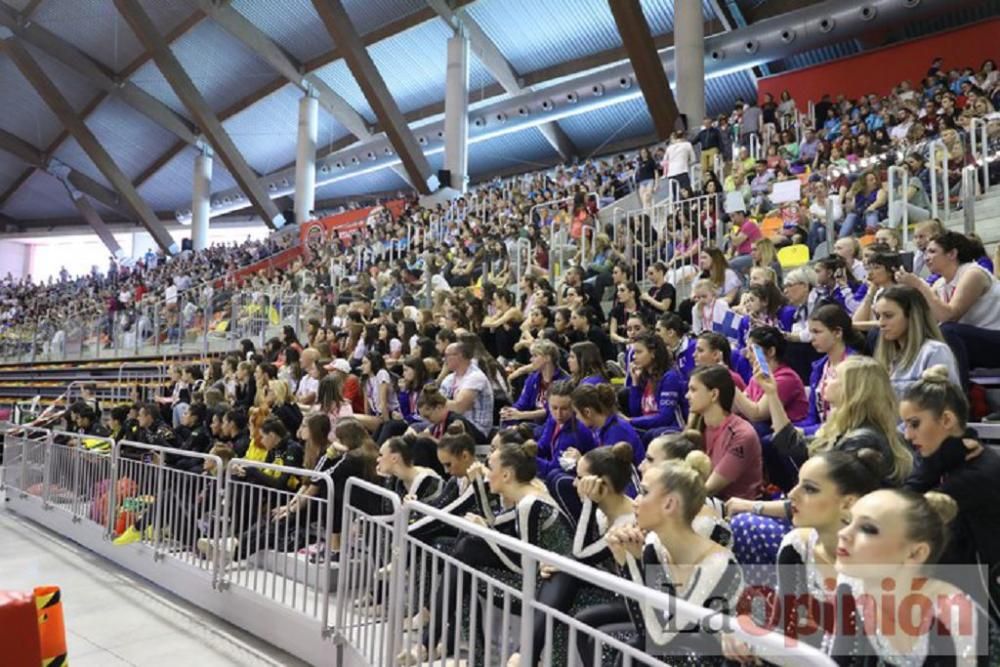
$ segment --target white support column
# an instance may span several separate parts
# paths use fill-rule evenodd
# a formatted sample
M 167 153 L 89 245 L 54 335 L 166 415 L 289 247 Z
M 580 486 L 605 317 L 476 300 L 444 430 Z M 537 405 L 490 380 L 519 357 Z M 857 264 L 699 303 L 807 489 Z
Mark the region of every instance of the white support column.
M 300 99 L 299 110 L 294 202 L 296 221 L 299 225 L 310 219 L 315 205 L 316 175 L 315 158 L 317 149 L 318 131 L 318 100 L 310 90 Z
M 468 175 L 468 103 L 469 69 L 469 40 L 461 28 L 455 35 L 448 40 L 447 55 L 447 70 L 445 106 L 445 168 L 451 172 L 451 188 L 464 193 L 467 187 Z
M 675 23 L 674 28 L 675 44 L 676 98 L 679 111 L 687 117 L 689 135 L 697 132 L 705 115 L 706 107 L 705 103 L 704 32 L 704 23 L 701 0 L 675 0 Z
M 207 249 L 211 198 L 211 186 L 213 166 L 213 157 L 210 149 L 206 147 L 195 157 L 192 202 L 192 217 L 191 221 L 192 235 L 192 247 L 195 252 Z

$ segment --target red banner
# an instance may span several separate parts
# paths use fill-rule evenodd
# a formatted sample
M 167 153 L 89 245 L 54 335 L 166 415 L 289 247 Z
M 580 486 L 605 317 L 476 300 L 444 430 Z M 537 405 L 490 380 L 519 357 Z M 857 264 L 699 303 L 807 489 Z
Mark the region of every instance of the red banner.
M 301 243 L 308 253 L 309 244 L 320 243 L 324 244 L 332 240 L 334 234 L 344 241 L 349 241 L 354 233 L 366 229 L 370 218 L 386 209 L 390 212 L 393 218 L 399 218 L 406 206 L 405 200 L 392 200 L 382 206 L 361 208 L 347 211 L 304 223 L 301 227 L 300 232 Z
M 237 283 L 242 283 L 251 275 L 273 269 L 282 269 L 290 265 L 303 254 L 303 248 L 299 245 L 285 250 L 247 266 L 238 269 L 233 275 Z

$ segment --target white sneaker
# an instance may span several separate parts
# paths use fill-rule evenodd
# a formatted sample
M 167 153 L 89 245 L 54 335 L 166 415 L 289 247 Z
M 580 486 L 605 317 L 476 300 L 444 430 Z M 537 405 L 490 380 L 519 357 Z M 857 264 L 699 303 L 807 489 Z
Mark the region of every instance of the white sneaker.
M 205 558 L 210 560 L 214 558 L 216 547 L 218 540 L 207 538 L 199 538 L 196 544 L 197 549 Z M 230 563 L 240 542 L 235 537 L 228 537 L 223 544 L 223 565 Z

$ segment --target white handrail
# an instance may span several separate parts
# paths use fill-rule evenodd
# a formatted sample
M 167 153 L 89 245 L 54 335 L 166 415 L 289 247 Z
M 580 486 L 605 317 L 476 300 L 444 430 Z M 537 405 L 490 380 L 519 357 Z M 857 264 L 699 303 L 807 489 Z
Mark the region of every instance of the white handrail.
M 909 224 L 909 207 L 908 203 L 909 175 L 907 167 L 891 166 L 888 170 L 888 213 L 890 225 L 900 224 L 902 228 L 902 245 L 906 247 Z
M 971 154 L 975 162 L 975 166 L 982 169 L 982 177 L 981 192 L 984 196 L 988 191 L 989 187 L 989 158 L 988 123 L 984 118 L 972 117 L 969 129 Z
M 550 609 L 535 599 L 535 583 L 538 570 L 543 565 L 568 574 L 590 584 L 660 609 L 673 611 L 682 628 L 691 624 L 711 631 L 730 631 L 739 639 L 756 648 L 759 655 L 783 656 L 800 660 L 799 664 L 826 665 L 833 667 L 836 663 L 827 655 L 803 642 L 790 646 L 787 636 L 754 626 L 748 630 L 738 619 L 699 606 L 685 600 L 639 584 L 529 543 L 523 540 L 477 524 L 417 501 L 408 501 L 403 504 L 396 526 L 395 545 L 400 548 L 406 541 L 410 513 L 416 512 L 457 529 L 461 533 L 477 537 L 502 549 L 519 555 L 524 576 L 522 587 L 522 608 Z M 522 613 L 521 656 L 532 654 L 532 613 Z M 401 590 L 405 584 L 404 567 L 396 567 L 396 589 Z M 394 636 L 402 632 L 402 623 L 395 623 Z
M 928 148 L 929 152 L 928 167 L 930 173 L 931 193 L 931 217 L 942 219 L 946 224 L 949 217 L 949 203 L 950 191 L 948 165 L 949 156 L 947 147 L 943 141 L 939 139 L 929 143 Z M 939 205 L 939 190 L 942 190 L 943 207 Z M 939 182 L 939 165 L 941 169 Z M 943 217 L 939 214 L 943 209 Z

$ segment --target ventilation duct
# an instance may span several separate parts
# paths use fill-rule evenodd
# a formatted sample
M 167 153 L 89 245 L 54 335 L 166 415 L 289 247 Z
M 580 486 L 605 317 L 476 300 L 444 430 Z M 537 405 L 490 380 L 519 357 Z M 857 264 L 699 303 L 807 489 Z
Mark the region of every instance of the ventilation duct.
M 975 4 L 972 0 L 922 0 L 918 2 L 895 0 L 870 0 L 860 7 L 857 3 L 829 0 L 816 5 L 761 21 L 745 28 L 705 38 L 705 78 L 714 78 L 855 37 L 863 33 L 925 18 L 931 14 Z M 468 143 L 473 144 L 641 97 L 641 90 L 633 82 L 631 63 L 625 62 L 533 92 L 524 93 L 478 109 L 470 119 Z M 401 164 L 398 156 L 384 151 L 390 144 L 384 133 L 317 160 L 317 187 Z M 420 144 L 427 156 L 444 151 L 444 120 L 419 127 Z M 268 192 L 274 199 L 294 192 L 294 167 L 261 178 L 264 183 L 279 182 L 282 186 Z M 674 49 L 666 49 L 659 54 L 669 80 L 675 81 Z M 237 205 L 215 207 L 213 200 L 212 216 L 230 212 Z M 339 167 L 334 175 L 325 175 L 321 169 L 326 165 Z M 216 194 L 231 195 L 239 189 Z

